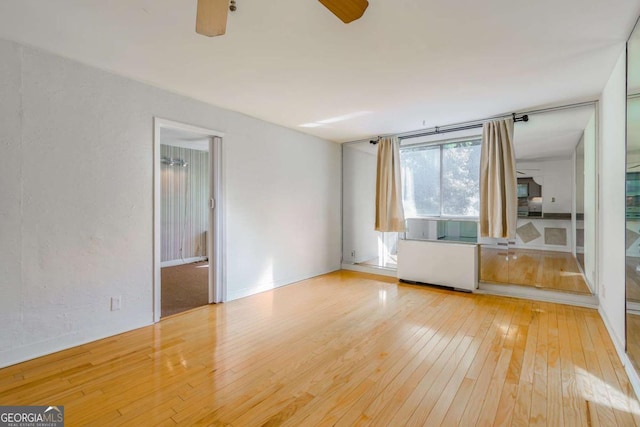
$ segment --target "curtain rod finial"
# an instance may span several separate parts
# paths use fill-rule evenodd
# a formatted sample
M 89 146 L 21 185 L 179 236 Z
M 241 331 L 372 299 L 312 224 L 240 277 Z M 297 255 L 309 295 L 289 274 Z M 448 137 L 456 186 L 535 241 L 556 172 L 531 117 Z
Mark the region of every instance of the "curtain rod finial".
M 516 122 L 528 122 L 529 120 L 529 116 L 526 114 L 525 114 L 520 117 L 516 117 L 516 113 L 512 113 L 513 121 Z

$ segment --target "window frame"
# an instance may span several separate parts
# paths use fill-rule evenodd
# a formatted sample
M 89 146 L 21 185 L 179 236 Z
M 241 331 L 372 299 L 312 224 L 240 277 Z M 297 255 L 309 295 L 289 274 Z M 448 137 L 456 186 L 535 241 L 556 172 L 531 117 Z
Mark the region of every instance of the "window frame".
M 407 219 L 420 219 L 443 220 L 457 220 L 478 221 L 480 216 L 471 216 L 449 215 L 443 214 L 443 199 L 444 195 L 443 188 L 443 175 L 444 171 L 443 164 L 443 157 L 444 151 L 443 146 L 450 144 L 462 142 L 477 142 L 480 147 L 482 144 L 482 134 L 474 134 L 470 135 L 446 139 L 440 139 L 432 141 L 426 141 L 410 142 L 404 143 L 404 141 L 408 141 L 412 139 L 420 139 L 419 137 L 415 138 L 407 138 L 400 141 L 400 155 L 402 159 L 402 150 L 417 149 L 424 147 L 438 147 L 439 151 L 439 176 L 440 200 L 439 207 L 440 215 L 435 216 L 431 215 L 427 216 L 417 215 L 404 218 Z

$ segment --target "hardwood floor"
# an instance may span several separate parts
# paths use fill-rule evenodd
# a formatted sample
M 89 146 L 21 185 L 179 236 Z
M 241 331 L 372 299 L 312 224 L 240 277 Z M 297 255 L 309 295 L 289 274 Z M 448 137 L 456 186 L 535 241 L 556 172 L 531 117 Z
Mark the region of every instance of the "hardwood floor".
M 627 353 L 636 370 L 640 370 L 640 315 L 627 312 L 626 319 L 627 350 Z
M 64 405 L 67 425 L 120 425 L 343 426 L 366 425 L 393 426 L 469 426 L 473 425 L 624 426 L 640 425 L 640 406 L 598 313 L 590 309 L 485 295 L 469 294 L 401 284 L 391 278 L 341 271 L 225 304 L 207 306 L 166 319 L 157 324 L 13 366 L 0 370 L 0 405 Z
M 482 246 L 481 251 L 481 257 L 480 280 L 493 283 L 506 283 L 588 295 L 592 294 L 587 285 L 575 259 L 571 253 L 524 249 L 495 249 Z
M 631 257 L 627 256 L 625 261 L 626 281 L 626 299 L 633 302 L 640 303 L 640 273 L 639 269 L 640 261 L 637 257 Z

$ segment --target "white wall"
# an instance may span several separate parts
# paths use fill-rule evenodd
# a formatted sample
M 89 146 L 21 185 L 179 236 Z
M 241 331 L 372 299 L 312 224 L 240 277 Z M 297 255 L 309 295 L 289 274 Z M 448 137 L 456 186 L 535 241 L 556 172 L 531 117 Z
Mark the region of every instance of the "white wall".
M 336 144 L 203 103 L 7 41 L 0 41 L 0 144 L 3 160 L 0 176 L 0 362 L 2 366 L 152 323 L 153 202 L 153 116 L 226 132 L 223 149 L 226 232 L 227 287 L 230 300 L 340 268 L 340 146 Z M 109 311 L 110 296 L 122 295 L 122 311 Z
M 584 210 L 584 257 L 585 273 L 587 281 L 593 290 L 595 287 L 596 257 L 597 249 L 596 234 L 597 208 L 596 204 L 597 184 L 596 176 L 597 164 L 596 123 L 595 114 L 589 121 L 585 129 L 584 138 Z
M 623 51 L 600 98 L 599 119 L 599 178 L 599 208 L 598 253 L 600 310 L 608 325 L 614 341 L 618 346 L 624 348 L 625 336 L 625 125 L 626 90 L 625 85 L 625 52 Z
M 585 135 L 584 133 L 575 149 L 573 155 L 573 161 L 575 164 L 575 177 L 574 188 L 575 198 L 574 202 L 575 206 L 575 213 L 584 213 L 585 171 L 585 155 L 584 151 L 585 145 Z M 585 128 L 585 133 L 588 131 Z
M 368 261 L 378 256 L 378 243 L 379 233 L 375 231 L 375 194 L 377 159 L 375 150 L 368 146 L 370 142 L 363 142 L 344 146 L 343 155 L 343 261 L 349 263 L 355 263 Z M 352 256 L 352 251 L 355 251 L 355 257 Z
M 0 322 L 3 326 L 0 330 L 0 349 L 8 348 L 8 345 L 17 345 L 22 339 L 22 313 L 16 309 L 21 303 L 23 269 L 22 242 L 22 179 L 21 116 L 22 104 L 20 90 L 21 85 L 20 58 L 20 48 L 14 44 L 0 43 L 0 148 L 3 159 L 0 171 Z

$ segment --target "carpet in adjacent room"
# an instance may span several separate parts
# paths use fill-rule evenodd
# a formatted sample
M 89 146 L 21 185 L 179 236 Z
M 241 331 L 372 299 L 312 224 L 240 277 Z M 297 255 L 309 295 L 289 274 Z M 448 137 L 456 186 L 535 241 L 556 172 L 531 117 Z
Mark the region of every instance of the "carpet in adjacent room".
M 161 268 L 161 317 L 165 317 L 208 304 L 208 261 L 200 262 L 170 267 Z

